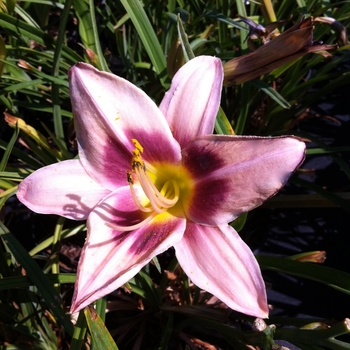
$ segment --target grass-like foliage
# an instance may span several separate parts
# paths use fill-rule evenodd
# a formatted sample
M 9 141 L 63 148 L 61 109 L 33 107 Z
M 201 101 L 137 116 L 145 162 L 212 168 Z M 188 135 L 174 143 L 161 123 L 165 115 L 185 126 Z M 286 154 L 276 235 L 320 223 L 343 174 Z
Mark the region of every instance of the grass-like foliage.
M 282 349 L 278 341 L 284 340 L 304 350 L 337 349 L 350 349 L 350 323 L 348 319 L 322 320 L 322 307 L 319 315 L 306 319 L 286 316 L 264 321 L 236 313 L 193 284 L 179 266 L 171 250 L 151 262 L 124 287 L 75 315 L 69 314 L 77 263 L 86 232 L 85 224 L 56 217 L 35 214 L 19 203 L 15 196 L 18 183 L 40 167 L 76 157 L 77 149 L 69 94 L 68 69 L 78 62 L 87 62 L 102 70 L 122 76 L 145 91 L 159 105 L 176 71 L 193 56 L 206 55 L 219 57 L 224 64 L 225 83 L 215 129 L 218 134 L 236 134 L 270 136 L 292 134 L 303 138 L 308 144 L 307 161 L 327 155 L 333 167 L 333 177 L 342 179 L 342 188 L 326 188 L 327 184 L 312 180 L 313 169 L 306 165 L 292 177 L 284 196 L 277 196 L 268 201 L 263 210 L 270 214 L 270 208 L 294 208 L 299 212 L 313 207 L 336 208 L 345 213 L 350 211 L 349 193 L 350 169 L 346 156 L 350 150 L 349 143 L 339 142 L 334 147 L 327 137 L 327 131 L 310 132 L 301 125 L 310 119 L 319 120 L 324 116 L 314 110 L 320 102 L 336 103 L 337 93 L 349 87 L 349 43 L 346 29 L 350 22 L 350 5 L 349 1 L 313 0 L 248 1 L 218 0 L 108 0 L 97 2 L 90 0 L 0 0 L 0 105 L 4 117 L 0 125 L 0 215 L 0 349 L 242 349 Z M 341 271 L 324 263 L 324 252 L 302 252 L 298 256 L 287 257 L 277 250 L 273 256 L 258 255 L 257 259 L 263 271 L 272 270 L 303 280 L 312 280 L 325 285 L 350 299 L 350 270 Z M 232 224 L 237 230 L 261 238 L 259 227 L 247 214 L 242 216 Z M 285 31 L 304 21 L 309 21 L 302 33 L 298 28 L 290 35 Z M 327 115 L 328 120 L 338 123 L 333 115 Z M 323 303 L 332 303 L 325 295 Z

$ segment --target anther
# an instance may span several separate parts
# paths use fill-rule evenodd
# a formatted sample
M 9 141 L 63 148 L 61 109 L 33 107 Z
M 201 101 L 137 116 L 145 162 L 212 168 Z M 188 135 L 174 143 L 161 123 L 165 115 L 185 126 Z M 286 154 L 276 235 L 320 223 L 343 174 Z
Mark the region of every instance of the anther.
M 134 183 L 131 172 L 129 171 L 127 171 L 127 180 L 129 184 L 133 185 Z
M 135 139 L 131 139 L 131 140 L 135 146 L 135 148 L 134 153 L 137 149 L 141 155 L 142 152 L 143 154 L 143 148 L 139 142 Z

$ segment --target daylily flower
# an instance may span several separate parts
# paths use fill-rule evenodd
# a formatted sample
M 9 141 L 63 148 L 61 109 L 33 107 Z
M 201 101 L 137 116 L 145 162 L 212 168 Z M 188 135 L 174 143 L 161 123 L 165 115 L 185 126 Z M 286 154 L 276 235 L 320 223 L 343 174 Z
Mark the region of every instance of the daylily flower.
M 23 181 L 19 187 L 17 197 L 28 207 L 38 213 L 52 213 L 76 220 L 87 220 L 88 236 L 80 259 L 71 311 L 76 311 L 123 285 L 156 255 L 174 245 L 177 258 L 183 269 L 195 284 L 211 293 L 235 310 L 260 317 L 267 317 L 268 313 L 265 288 L 259 267 L 252 252 L 228 223 L 244 212 L 256 207 L 279 190 L 304 159 L 305 144 L 294 137 L 271 138 L 212 135 L 216 115 L 219 107 L 223 76 L 222 64 L 218 58 L 202 56 L 192 60 L 179 70 L 158 109 L 145 93 L 127 81 L 109 73 L 101 72 L 87 64 L 80 63 L 71 68 L 69 76 L 71 97 L 79 149 L 79 160 L 69 160 L 45 167 L 35 172 Z

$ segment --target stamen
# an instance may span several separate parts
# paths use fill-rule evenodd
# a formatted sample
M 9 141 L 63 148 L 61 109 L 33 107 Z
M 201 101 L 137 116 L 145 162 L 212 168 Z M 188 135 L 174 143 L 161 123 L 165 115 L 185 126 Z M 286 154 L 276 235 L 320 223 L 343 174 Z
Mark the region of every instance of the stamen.
M 134 186 L 130 184 L 130 187 L 131 193 L 135 203 L 139 210 L 143 211 L 144 212 L 152 212 L 153 210 L 152 208 L 143 206 L 140 202 L 135 193 L 135 191 L 133 187 Z
M 121 226 L 111 223 L 106 223 L 107 226 L 118 231 L 124 232 L 125 231 L 132 231 L 144 226 L 152 220 L 157 214 L 158 213 L 154 212 L 150 215 L 144 220 L 137 224 L 129 226 Z
M 141 185 L 147 196 L 150 200 L 150 202 L 154 204 L 155 203 L 158 209 L 169 208 L 173 206 L 176 202 L 171 204 L 167 203 L 167 199 L 159 193 L 159 192 L 153 183 L 148 176 L 146 172 L 139 171 L 137 174 L 139 175 Z
M 179 199 L 180 190 L 178 185 L 175 180 L 170 180 L 165 183 L 160 191 L 159 191 L 146 171 L 150 168 L 152 173 L 156 174 L 156 169 L 151 165 L 147 163 L 147 170 L 145 163 L 142 158 L 143 148 L 139 142 L 135 139 L 132 139 L 135 148 L 132 152 L 132 159 L 131 163 L 132 169 L 135 173 L 145 194 L 150 202 L 151 208 L 143 206 L 138 199 L 135 193 L 133 186 L 134 183 L 131 172 L 127 172 L 127 176 L 131 191 L 132 196 L 137 206 L 141 211 L 148 212 L 153 210 L 158 213 L 162 213 L 176 204 Z M 174 195 L 172 199 L 167 198 L 172 195 Z M 172 183 L 172 188 L 168 186 Z
M 132 158 L 131 163 L 132 171 L 127 171 L 127 179 L 130 188 L 131 194 L 135 204 L 140 211 L 147 213 L 151 213 L 147 218 L 137 224 L 128 226 L 123 226 L 112 223 L 106 223 L 107 226 L 111 228 L 122 232 L 136 230 L 146 225 L 157 215 L 165 212 L 172 207 L 178 202 L 180 194 L 180 189 L 176 181 L 172 179 L 165 182 L 160 191 L 157 188 L 147 172 L 148 170 L 155 175 L 157 174 L 157 169 L 150 164 L 144 162 L 142 158 L 143 148 L 139 142 L 135 139 L 132 139 L 135 148 L 132 152 Z M 144 193 L 149 201 L 150 206 L 144 206 L 139 199 L 136 194 L 134 186 L 134 180 L 132 172 L 133 172 L 137 178 Z M 173 197 L 170 199 L 167 197 Z
M 165 186 L 169 187 L 168 186 L 169 181 L 170 182 L 172 183 L 175 190 L 175 195 L 173 199 L 169 199 L 167 198 L 162 194 L 158 190 L 152 181 L 147 173 L 145 172 L 146 177 L 149 183 L 154 191 L 155 195 L 159 198 L 164 205 L 164 206 L 171 207 L 176 204 L 179 198 L 179 187 L 178 186 L 174 180 L 170 180 L 165 183 L 161 191 L 162 191 Z M 164 195 L 166 192 L 166 190 L 164 190 Z M 176 195 L 176 192 L 178 192 L 178 195 Z M 178 191 L 176 191 L 176 187 L 177 189 Z
M 161 213 L 165 211 L 167 210 L 162 208 L 162 204 L 157 198 L 149 185 L 149 182 L 148 182 L 144 172 L 140 171 L 141 170 L 137 167 L 135 170 L 137 176 L 140 182 L 142 188 L 146 195 L 150 201 L 152 207 L 156 212 Z
M 143 211 L 144 212 L 151 212 L 152 210 L 152 208 L 148 208 L 142 205 L 138 198 L 137 198 L 133 185 L 133 180 L 131 172 L 127 171 L 127 178 L 132 196 L 133 199 L 135 203 L 139 210 Z

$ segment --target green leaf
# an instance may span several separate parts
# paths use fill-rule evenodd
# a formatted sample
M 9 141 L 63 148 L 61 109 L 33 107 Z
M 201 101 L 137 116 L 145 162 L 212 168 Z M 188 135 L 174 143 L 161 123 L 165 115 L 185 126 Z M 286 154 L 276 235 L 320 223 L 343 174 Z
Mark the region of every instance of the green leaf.
M 28 276 L 35 285 L 50 309 L 56 317 L 58 322 L 62 324 L 68 334 L 72 336 L 73 335 L 74 327 L 69 318 L 61 307 L 61 299 L 51 282 L 28 253 L 12 234 L 8 230 L 0 221 L 0 234 L 2 239 L 14 256 L 16 260 L 20 263 L 25 270 Z
M 167 68 L 166 63 L 165 56 L 159 43 L 158 39 L 146 14 L 139 0 L 120 0 L 129 15 L 136 29 L 152 63 L 157 73 L 164 88 L 168 89 L 169 85 L 167 77 Z
M 83 309 L 79 313 L 78 319 L 75 327 L 72 339 L 70 346 L 70 350 L 79 350 L 83 349 L 82 346 L 84 341 L 87 328 L 87 324 Z
M 99 38 L 99 34 L 97 28 L 97 23 L 95 13 L 95 9 L 94 0 L 89 0 L 90 16 L 91 16 L 93 33 L 97 56 L 98 56 L 98 62 L 102 70 L 105 71 L 110 72 L 102 51 L 100 42 Z
M 188 40 L 187 33 L 186 35 L 185 31 L 179 14 L 177 20 L 177 25 L 178 33 L 183 51 L 184 56 L 186 61 L 187 62 L 195 57 Z
M 225 16 L 221 13 L 214 11 L 209 11 L 204 14 L 204 17 L 208 18 L 212 18 L 216 20 L 218 20 L 222 22 L 237 28 L 241 30 L 247 31 L 247 28 L 243 25 L 242 25 L 240 20 L 233 20 L 230 18 Z
M 309 155 L 314 155 L 312 154 L 320 155 L 332 153 L 343 152 L 349 152 L 350 150 L 350 146 L 343 146 L 341 147 L 330 147 L 320 148 L 322 147 L 317 148 L 313 148 L 307 149 L 306 154 Z
M 315 194 L 301 194 L 297 195 L 291 195 L 275 196 L 263 203 L 262 207 L 267 208 L 305 208 L 327 207 L 336 207 L 338 206 L 335 202 L 328 199 L 323 195 Z M 334 195 L 350 204 L 350 192 L 338 192 L 333 194 Z
M 159 307 L 160 306 L 162 302 L 160 292 L 158 288 L 157 289 L 153 281 L 148 274 L 141 270 L 138 274 L 134 279 L 136 285 L 144 290 L 145 295 L 144 299 L 151 303 L 155 308 Z
M 6 4 L 8 12 L 11 15 L 13 15 L 16 3 L 16 0 L 6 0 Z
M 162 333 L 160 341 L 160 345 L 158 349 L 168 349 L 169 345 L 170 338 L 173 331 L 173 326 L 174 320 L 173 313 L 169 312 L 165 312 L 165 316 L 167 319 L 166 323 L 162 328 Z
M 299 136 L 310 140 L 321 148 L 309 149 L 307 150 L 307 154 L 326 154 L 328 153 L 339 166 L 344 173 L 350 181 L 350 168 L 348 163 L 337 153 L 340 152 L 346 152 L 350 150 L 349 146 L 339 147 L 330 147 L 324 143 L 318 138 L 308 133 L 304 132 L 297 131 L 292 133 L 296 135 L 294 136 Z
M 10 197 L 16 193 L 18 186 L 13 186 L 11 187 L 10 188 L 11 184 L 6 185 L 3 180 L 0 180 L 0 188 L 7 189 L 5 188 L 9 187 L 7 190 L 2 192 L 0 198 L 0 209 L 1 209 L 9 197 Z
M 47 50 L 53 47 L 56 41 L 50 36 L 38 28 L 36 28 L 18 19 L 8 15 L 0 11 L 0 27 L 11 32 L 15 37 L 20 36 L 21 38 L 25 38 L 30 39 L 42 45 L 46 46 Z M 82 58 L 72 50 L 66 46 L 62 46 L 62 56 L 68 59 L 74 63 L 82 60 Z
M 299 178 L 293 177 L 291 181 L 312 191 L 322 196 L 348 212 L 350 212 L 350 202 L 334 193 L 328 191 L 324 189 L 320 186 L 316 184 L 310 182 Z
M 80 225 L 67 229 L 63 230 L 60 237 L 61 240 L 65 238 L 71 237 L 82 231 L 86 228 L 84 223 Z M 51 236 L 34 247 L 29 253 L 32 256 L 47 248 L 52 244 L 53 244 L 54 238 L 55 237 Z
M 0 290 L 5 290 L 17 288 L 21 288 L 30 287 L 35 285 L 33 281 L 31 280 L 29 276 L 15 276 L 11 277 L 0 278 Z M 76 280 L 76 274 L 62 273 L 64 274 L 51 274 L 45 275 L 48 280 L 53 284 L 60 284 L 65 283 L 74 284 Z
M 234 135 L 235 133 L 225 113 L 221 107 L 220 106 L 215 122 L 215 129 L 218 134 L 230 135 Z
M 77 16 L 79 20 L 79 32 L 84 48 L 88 48 L 96 53 L 96 48 L 93 30 L 93 25 L 89 8 L 89 3 L 85 0 L 73 0 L 73 7 Z
M 260 265 L 262 270 L 266 269 L 269 270 L 286 273 L 312 280 L 328 285 L 328 286 L 344 293 L 350 296 L 350 274 L 322 265 L 311 263 L 306 263 L 295 261 L 289 259 L 276 257 L 256 255 L 257 260 Z
M 16 5 L 15 10 L 18 16 L 22 18 L 25 22 L 32 26 L 36 28 L 40 28 L 39 24 L 31 17 L 31 15 L 19 6 L 17 6 Z
M 244 132 L 247 121 L 249 114 L 249 102 L 251 86 L 251 82 L 249 81 L 244 83 L 240 85 L 242 104 L 242 108 L 240 109 L 236 124 L 235 123 L 234 128 L 235 134 L 240 135 L 244 134 Z
M 6 149 L 1 160 L 0 165 L 0 172 L 2 172 L 4 171 L 11 153 L 15 143 L 18 137 L 19 131 L 19 129 L 17 125 L 16 125 L 14 133 L 11 139 L 8 144 Z
M 251 84 L 257 88 L 260 89 L 269 96 L 275 101 L 282 107 L 286 109 L 288 109 L 291 107 L 290 105 L 277 91 L 267 84 L 264 82 L 256 79 L 251 81 Z
M 32 80 L 28 76 L 28 80 L 24 78 L 23 74 L 26 74 L 23 69 L 19 69 L 16 65 L 11 63 L 8 61 L 3 61 L 6 65 L 7 69 L 11 67 L 13 69 L 11 73 L 17 70 L 20 75 L 15 77 L 22 82 L 16 84 L 12 84 L 8 86 L 3 90 L 1 90 L 1 94 L 12 91 L 17 91 L 26 88 L 34 88 L 39 87 L 42 89 L 46 87 L 41 84 L 46 83 L 55 83 L 61 87 L 68 89 L 69 85 L 67 78 L 67 76 L 62 77 L 54 77 L 50 75 L 44 73 L 38 70 L 30 72 L 41 78 Z M 48 90 L 47 86 L 45 90 Z
M 37 169 L 43 166 L 43 164 L 41 163 L 36 159 L 15 147 L 14 147 L 12 151 L 12 154 L 20 159 L 24 162 L 29 166 L 35 169 Z M 0 149 L 6 150 L 8 146 L 8 144 L 2 140 L 0 140 Z
M 0 35 L 0 59 L 4 60 L 0 62 L 0 77 L 2 76 L 4 68 L 4 61 L 6 58 L 6 48 L 5 43 L 2 37 Z
M 52 76 L 58 78 L 59 74 L 59 70 L 60 64 L 61 54 L 65 37 L 66 26 L 70 11 L 72 0 L 67 0 L 64 9 L 60 18 L 58 36 L 56 43 L 52 68 Z M 64 132 L 63 127 L 61 110 L 60 103 L 60 91 L 59 87 L 56 83 L 52 83 L 52 95 L 53 113 L 54 125 L 56 140 L 61 150 L 63 153 L 66 149 L 65 143 L 61 141 L 64 140 Z
M 107 296 L 105 296 L 97 300 L 96 305 L 96 311 L 101 318 L 102 321 L 105 322 L 106 309 L 107 303 Z
M 248 213 L 244 213 L 242 214 L 230 224 L 234 229 L 238 232 L 243 228 L 245 224 L 247 219 Z
M 61 139 L 56 137 L 56 135 L 43 123 L 41 123 L 41 124 L 52 139 L 59 149 L 64 159 L 72 159 L 72 155 L 67 150 L 64 141 Z
M 84 312 L 88 326 L 92 337 L 94 349 L 99 350 L 118 350 L 118 348 L 103 322 L 100 317 L 96 312 L 94 308 L 90 306 L 90 307 L 85 308 Z

